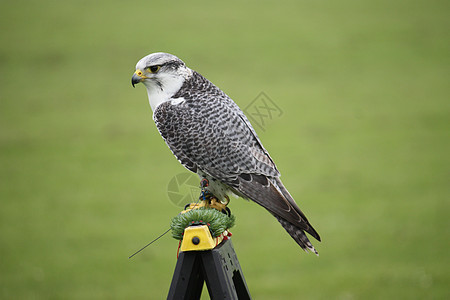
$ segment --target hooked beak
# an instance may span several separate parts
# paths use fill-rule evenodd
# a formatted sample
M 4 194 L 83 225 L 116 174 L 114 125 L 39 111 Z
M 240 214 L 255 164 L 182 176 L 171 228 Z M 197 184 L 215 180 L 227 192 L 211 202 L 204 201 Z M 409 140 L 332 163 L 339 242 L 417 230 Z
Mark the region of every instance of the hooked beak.
M 132 86 L 135 87 L 135 85 L 141 82 L 148 77 L 144 75 L 144 73 L 140 70 L 138 69 L 133 75 L 131 79 Z

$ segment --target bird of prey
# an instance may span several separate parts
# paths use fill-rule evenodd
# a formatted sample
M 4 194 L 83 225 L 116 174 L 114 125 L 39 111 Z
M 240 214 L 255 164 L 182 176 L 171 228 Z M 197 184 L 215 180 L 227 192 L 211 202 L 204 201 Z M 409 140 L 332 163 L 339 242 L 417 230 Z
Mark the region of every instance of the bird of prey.
M 236 195 L 253 201 L 262 206 L 272 214 L 302 249 L 318 254 L 305 233 L 305 231 L 320 242 L 319 235 L 309 222 L 279 178 L 280 173 L 269 154 L 262 144 L 250 122 L 236 103 L 221 90 L 199 73 L 187 67 L 184 62 L 174 55 L 166 53 L 153 53 L 139 60 L 131 80 L 133 86 L 142 82 L 146 87 L 150 104 L 153 111 L 153 118 L 159 132 L 174 155 L 185 168 L 199 175 L 200 179 L 207 179 L 209 183 L 207 190 L 220 200 L 226 202 L 229 195 Z

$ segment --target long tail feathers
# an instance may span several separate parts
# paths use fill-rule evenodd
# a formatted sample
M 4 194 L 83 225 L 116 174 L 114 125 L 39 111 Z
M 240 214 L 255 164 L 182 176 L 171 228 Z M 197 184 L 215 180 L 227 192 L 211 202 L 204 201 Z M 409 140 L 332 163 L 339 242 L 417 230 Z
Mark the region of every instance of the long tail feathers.
M 299 215 L 300 215 L 304 222 L 304 223 L 308 224 L 302 229 L 312 236 L 319 241 L 321 241 L 321 239 L 319 235 L 309 222 L 306 217 L 300 209 L 295 201 L 283 184 L 279 178 L 277 178 L 275 182 L 276 182 L 276 185 L 283 195 L 285 199 L 289 200 L 288 201 Z M 302 224 L 303 226 L 306 224 Z
M 308 250 L 314 253 L 318 256 L 319 256 L 318 252 L 316 250 L 309 240 L 304 231 L 293 225 L 287 221 L 282 218 L 275 216 L 280 223 L 283 227 L 289 234 L 305 252 L 308 252 Z
M 238 189 L 239 193 L 257 203 L 265 208 L 274 216 L 297 243 L 300 247 L 306 251 L 310 251 L 318 255 L 318 253 L 309 240 L 305 232 L 310 234 L 320 242 L 320 236 L 311 225 L 294 200 L 287 190 L 278 178 L 269 179 L 263 175 L 247 174 L 244 176 L 240 176 Z

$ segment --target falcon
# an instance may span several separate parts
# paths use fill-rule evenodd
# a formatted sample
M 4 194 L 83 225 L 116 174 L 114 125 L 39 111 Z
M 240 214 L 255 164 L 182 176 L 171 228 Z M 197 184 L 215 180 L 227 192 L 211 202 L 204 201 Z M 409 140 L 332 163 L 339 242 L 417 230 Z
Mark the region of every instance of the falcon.
M 166 53 L 153 53 L 139 60 L 131 80 L 133 88 L 137 83 L 143 83 L 146 87 L 154 121 L 159 132 L 174 155 L 185 168 L 199 175 L 200 179 L 206 179 L 210 184 L 205 188 L 223 203 L 227 203 L 231 194 L 254 201 L 270 212 L 303 250 L 318 254 L 305 233 L 308 233 L 320 242 L 320 236 L 309 222 L 281 181 L 278 169 L 247 118 L 237 104 L 220 89 L 200 74 L 186 66 L 184 62 L 174 55 Z

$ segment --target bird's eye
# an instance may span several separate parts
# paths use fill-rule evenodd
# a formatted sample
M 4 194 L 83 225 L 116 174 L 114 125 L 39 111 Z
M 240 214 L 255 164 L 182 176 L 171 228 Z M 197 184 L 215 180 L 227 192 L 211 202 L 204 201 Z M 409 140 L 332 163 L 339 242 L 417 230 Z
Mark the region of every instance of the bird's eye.
M 148 67 L 148 69 L 151 73 L 155 73 L 159 71 L 160 67 L 159 65 L 154 65 L 156 66 L 152 66 Z

